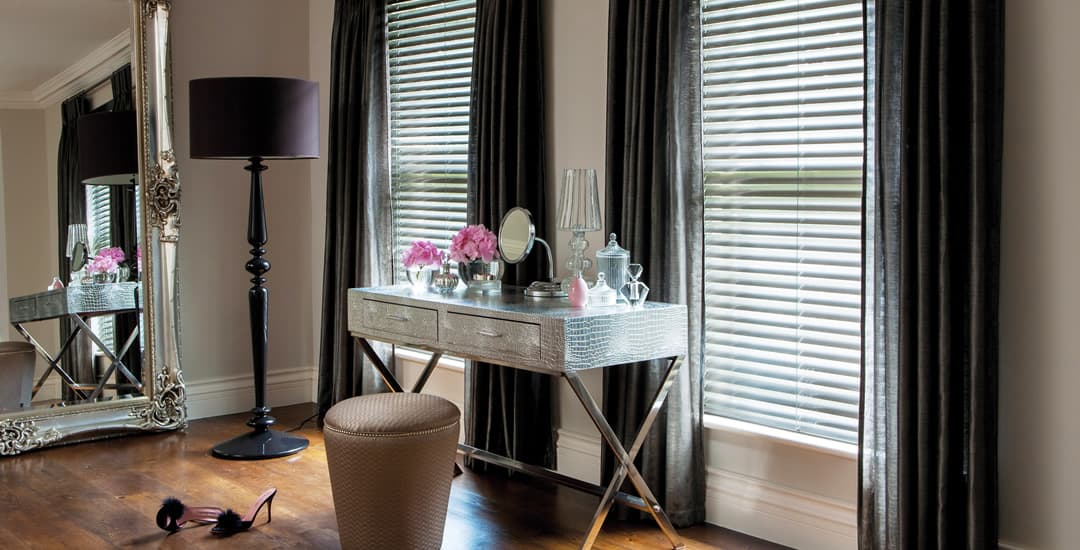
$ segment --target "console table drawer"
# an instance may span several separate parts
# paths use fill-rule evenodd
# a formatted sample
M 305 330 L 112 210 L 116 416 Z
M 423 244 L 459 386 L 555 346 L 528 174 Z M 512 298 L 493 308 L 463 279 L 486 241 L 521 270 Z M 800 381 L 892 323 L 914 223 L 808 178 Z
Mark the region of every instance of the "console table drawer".
M 474 348 L 476 356 L 493 355 L 536 362 L 540 360 L 540 327 L 536 324 L 447 312 L 445 321 L 442 325 L 441 342 L 448 344 Z
M 9 305 L 10 309 L 9 314 L 11 322 L 20 322 L 34 319 L 36 312 L 36 296 L 25 296 L 9 299 Z
M 371 329 L 428 340 L 433 343 L 437 341 L 438 336 L 437 311 L 435 310 L 369 300 L 364 300 L 363 321 L 365 326 Z

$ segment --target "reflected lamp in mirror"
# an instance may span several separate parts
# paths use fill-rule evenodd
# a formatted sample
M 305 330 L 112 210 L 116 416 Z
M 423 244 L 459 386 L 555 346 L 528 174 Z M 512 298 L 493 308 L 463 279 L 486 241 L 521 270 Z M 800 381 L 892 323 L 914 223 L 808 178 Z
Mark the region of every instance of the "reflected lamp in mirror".
M 134 111 L 116 111 L 90 114 L 79 118 L 77 125 L 79 181 L 89 185 L 133 185 L 138 171 L 138 148 L 136 115 Z
M 77 223 L 75 224 L 69 224 L 68 229 L 66 245 L 66 256 L 69 260 L 70 279 L 66 283 L 69 285 L 77 280 L 77 274 L 85 265 L 87 261 L 88 245 L 88 232 L 87 224 L 83 223 Z
M 189 84 L 190 108 L 190 156 L 194 159 L 246 160 L 251 183 L 248 210 L 248 242 L 253 256 L 244 264 L 254 285 L 248 291 L 255 391 L 255 407 L 247 423 L 252 431 L 216 445 L 211 451 L 215 457 L 233 459 L 259 459 L 286 456 L 307 448 L 308 439 L 269 428 L 276 422 L 265 403 L 268 342 L 268 290 L 263 285 L 271 263 L 264 257 L 267 234 L 261 174 L 266 168 L 263 159 L 310 159 L 319 157 L 319 95 L 317 82 L 302 79 L 269 77 L 222 77 L 191 80 Z
M 567 263 L 571 278 L 581 276 L 591 267 L 592 261 L 585 257 L 584 252 L 588 245 L 583 233 L 590 231 L 597 231 L 601 229 L 601 219 L 596 169 L 564 169 L 558 217 L 560 229 L 573 232 L 573 237 L 570 243 L 572 254 Z
M 505 263 L 516 264 L 524 260 L 531 251 L 535 243 L 540 243 L 544 248 L 546 252 L 548 271 L 548 281 L 535 281 L 528 286 L 524 292 L 526 296 L 539 298 L 557 298 L 566 296 L 559 283 L 554 280 L 553 264 L 550 246 L 544 240 L 537 237 L 530 211 L 520 207 L 514 207 L 503 216 L 500 225 L 498 239 L 499 254 Z

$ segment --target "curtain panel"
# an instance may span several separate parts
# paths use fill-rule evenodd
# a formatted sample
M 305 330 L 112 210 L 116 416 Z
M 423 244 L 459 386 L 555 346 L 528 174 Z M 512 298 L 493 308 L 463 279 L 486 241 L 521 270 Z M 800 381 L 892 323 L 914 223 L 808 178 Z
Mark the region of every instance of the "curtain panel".
M 376 391 L 382 384 L 348 334 L 346 296 L 348 288 L 388 284 L 392 281 L 391 204 L 388 168 L 387 80 L 385 30 L 385 3 L 381 1 L 337 0 L 332 35 L 329 143 L 322 315 L 320 347 L 318 403 L 321 417 L 335 403 L 352 396 Z M 392 348 L 381 345 L 375 348 L 383 354 L 388 366 L 393 367 Z
M 89 112 L 89 102 L 84 91 L 62 102 L 61 109 L 62 125 L 58 149 L 57 184 L 58 216 L 57 235 L 63 236 L 58 239 L 58 276 L 66 285 L 70 279 L 70 261 L 66 253 L 66 238 L 69 224 L 86 224 L 86 212 L 85 187 L 79 180 L 78 167 L 78 144 L 77 133 L 78 119 Z M 66 369 L 78 382 L 91 382 L 95 380 L 90 342 L 86 335 L 80 333 L 61 359 Z M 74 323 L 67 319 L 60 319 L 60 341 L 65 343 L 74 329 Z M 62 392 L 64 400 L 76 399 L 76 394 L 65 386 Z
M 997 422 L 999 236 L 1003 98 L 1003 0 L 940 1 L 936 0 L 867 0 L 867 59 L 874 61 L 867 73 L 867 149 L 864 276 L 865 292 L 863 396 L 860 448 L 859 542 L 860 548 L 992 548 L 997 546 Z
M 636 0 L 613 2 L 609 6 L 606 217 L 607 229 L 616 232 L 634 262 L 644 265 L 644 279 L 651 288 L 650 299 L 689 306 L 689 353 L 666 402 L 635 463 L 676 526 L 691 525 L 705 520 L 705 469 L 702 437 L 703 239 L 703 190 L 700 116 L 701 108 L 700 82 L 700 6 L 697 0 Z M 633 439 L 665 372 L 661 361 L 638 365 L 604 369 L 604 413 L 623 442 Z M 602 460 L 602 478 L 610 481 L 615 459 L 605 447 Z M 638 511 L 620 509 L 620 513 L 633 517 L 648 517 Z
M 136 210 L 136 194 L 139 190 L 137 181 L 135 186 L 115 185 L 109 189 L 110 209 L 110 241 L 112 246 L 121 248 L 135 273 L 138 216 Z M 126 65 L 112 73 L 110 80 L 112 95 L 111 111 L 135 111 L 133 95 L 131 65 Z M 114 333 L 119 340 L 125 338 L 139 325 L 139 313 L 128 313 L 116 315 L 114 323 Z M 142 355 L 140 347 L 136 342 L 121 359 L 131 370 L 138 380 L 142 380 Z M 117 341 L 117 347 L 122 346 L 124 341 Z M 127 390 L 118 390 L 121 394 Z
M 503 214 L 517 205 L 528 209 L 536 221 L 548 219 L 545 194 L 546 170 L 544 121 L 542 17 L 540 0 L 477 0 L 471 89 L 468 185 L 468 219 L 471 224 L 481 223 L 496 231 Z M 554 468 L 555 453 L 551 403 L 551 376 L 477 362 L 468 363 L 465 399 L 470 403 L 465 435 L 468 444 L 526 462 Z M 525 262 L 509 268 L 504 276 L 505 284 L 522 285 L 546 277 L 547 266 L 540 254 L 532 254 Z M 474 461 L 473 468 L 489 469 L 494 467 Z

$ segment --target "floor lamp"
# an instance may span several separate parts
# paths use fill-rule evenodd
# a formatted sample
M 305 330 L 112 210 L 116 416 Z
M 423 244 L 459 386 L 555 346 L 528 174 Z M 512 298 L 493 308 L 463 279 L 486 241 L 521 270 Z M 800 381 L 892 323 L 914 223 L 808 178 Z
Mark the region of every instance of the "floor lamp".
M 268 159 L 309 159 L 318 157 L 318 82 L 297 79 L 266 77 L 227 77 L 190 80 L 190 156 L 194 159 L 217 159 L 248 160 L 245 170 L 251 172 L 251 187 L 249 205 L 248 237 L 252 256 L 245 265 L 253 285 L 248 291 L 255 390 L 255 407 L 247 424 L 252 431 L 216 445 L 211 452 L 216 457 L 234 459 L 259 459 L 286 456 L 303 450 L 309 444 L 305 438 L 269 429 L 276 422 L 265 403 L 268 324 L 268 291 L 263 285 L 270 263 L 264 258 L 267 235 L 261 178 L 261 172 L 267 169 L 261 162 Z

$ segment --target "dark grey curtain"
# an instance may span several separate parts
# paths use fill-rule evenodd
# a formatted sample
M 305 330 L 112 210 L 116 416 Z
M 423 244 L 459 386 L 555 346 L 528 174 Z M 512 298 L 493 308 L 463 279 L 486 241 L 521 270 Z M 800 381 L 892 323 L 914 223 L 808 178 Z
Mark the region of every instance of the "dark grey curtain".
M 999 235 L 1003 98 L 1003 0 L 879 0 L 868 8 L 868 59 L 873 61 L 868 77 L 868 147 L 866 178 L 866 310 L 860 462 L 860 547 L 865 548 L 991 548 L 997 547 L 997 400 Z
M 477 0 L 471 88 L 469 162 L 469 222 L 483 224 L 496 231 L 503 213 L 516 206 L 527 208 L 541 225 L 547 218 L 544 126 L 542 17 L 540 0 Z M 471 414 L 466 423 L 466 438 L 469 444 L 530 463 L 551 467 L 555 465 L 554 441 L 551 415 L 551 376 L 481 363 L 469 363 L 466 394 Z M 510 268 L 504 278 L 505 284 L 524 284 L 546 277 L 547 269 L 541 254 L 532 254 L 528 260 Z
M 138 220 L 135 208 L 135 198 L 138 186 L 127 186 L 113 185 L 110 190 L 110 239 L 112 246 L 119 247 L 123 250 L 127 259 L 126 263 L 131 267 L 131 273 L 135 274 L 136 266 L 137 228 Z M 111 111 L 135 111 L 133 96 L 132 79 L 130 64 L 112 73 L 110 81 L 113 99 L 112 99 Z M 123 345 L 127 337 L 138 325 L 139 317 L 137 313 L 115 315 L 114 332 L 117 340 L 116 349 Z M 137 340 L 122 359 L 136 377 L 141 380 L 141 351 Z
M 61 103 L 62 125 L 58 150 L 57 185 L 58 215 L 58 271 L 60 279 L 66 283 L 70 280 L 70 261 L 66 256 L 66 238 L 69 224 L 86 223 L 85 187 L 78 179 L 78 153 L 77 120 L 89 111 L 89 105 L 85 93 L 81 92 Z M 89 341 L 81 334 L 64 355 L 62 363 L 78 382 L 94 383 L 94 377 L 91 354 L 88 348 Z M 60 319 L 60 342 L 66 341 L 75 325 L 66 319 Z M 65 387 L 62 394 L 65 400 L 72 400 L 75 395 Z
M 703 236 L 703 199 L 700 124 L 700 9 L 697 1 L 673 0 L 612 1 L 609 8 L 606 217 L 609 230 L 616 232 L 634 262 L 644 265 L 644 280 L 651 288 L 649 300 L 686 304 L 689 310 L 690 352 L 636 464 L 675 525 L 688 525 L 705 520 L 705 476 L 702 434 Z M 632 440 L 660 383 L 665 365 L 658 361 L 604 370 L 604 411 L 623 442 Z M 606 481 L 611 478 L 614 460 L 605 447 L 601 474 Z M 648 517 L 632 510 L 620 510 L 626 515 Z
M 390 193 L 388 178 L 385 24 L 385 7 L 382 1 L 337 0 L 332 35 L 329 143 L 322 318 L 319 367 L 319 409 L 323 414 L 336 402 L 355 395 L 374 391 L 380 383 L 371 367 L 365 368 L 364 359 L 347 330 L 346 292 L 348 288 L 388 284 L 392 276 Z

